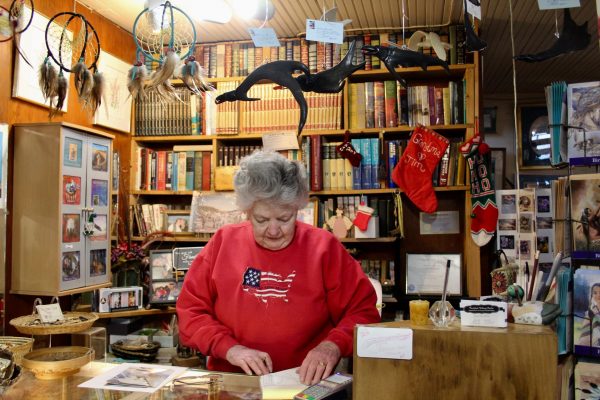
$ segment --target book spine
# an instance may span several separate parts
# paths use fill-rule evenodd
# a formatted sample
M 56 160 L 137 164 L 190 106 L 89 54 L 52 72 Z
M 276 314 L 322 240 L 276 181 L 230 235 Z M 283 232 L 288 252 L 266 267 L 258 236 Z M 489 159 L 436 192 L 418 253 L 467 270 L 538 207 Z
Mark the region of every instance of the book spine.
M 380 159 L 379 142 L 379 138 L 370 138 L 371 164 L 371 189 L 379 189 L 381 186 L 379 178 L 380 178 L 379 173 L 379 163 Z
M 312 135 L 310 137 L 311 163 L 310 168 L 311 190 L 315 191 L 319 191 L 323 189 L 322 172 L 321 147 L 321 135 Z
M 371 158 L 372 156 L 370 146 L 370 139 L 364 138 L 360 140 L 361 148 L 360 152 L 363 158 L 361 165 L 361 189 L 372 189 L 371 170 L 372 166 L 372 162 Z
M 202 166 L 203 168 L 202 159 L 202 152 L 200 151 L 194 151 L 194 178 L 193 189 L 196 190 L 201 190 L 202 188 Z
M 385 97 L 385 127 L 394 127 L 398 126 L 397 93 L 397 86 L 396 81 L 389 80 L 384 82 L 385 89 L 384 93 Z
M 374 91 L 374 120 L 375 128 L 385 128 L 386 124 L 385 107 L 385 87 L 383 81 L 377 81 L 373 83 Z
M 166 170 L 167 166 L 166 151 L 160 150 L 162 151 L 157 151 L 157 179 L 156 190 L 166 190 L 166 177 L 167 175 Z
M 352 171 L 352 175 L 353 179 L 352 184 L 352 189 L 357 190 L 363 189 L 362 188 L 361 171 L 361 167 L 364 162 L 364 157 L 362 154 L 360 139 L 351 139 L 351 144 L 355 150 L 361 154 L 362 158 L 360 165 L 356 167 L 353 166 Z
M 204 191 L 210 191 L 212 187 L 212 174 L 211 165 L 212 151 L 202 151 L 202 172 L 201 189 Z

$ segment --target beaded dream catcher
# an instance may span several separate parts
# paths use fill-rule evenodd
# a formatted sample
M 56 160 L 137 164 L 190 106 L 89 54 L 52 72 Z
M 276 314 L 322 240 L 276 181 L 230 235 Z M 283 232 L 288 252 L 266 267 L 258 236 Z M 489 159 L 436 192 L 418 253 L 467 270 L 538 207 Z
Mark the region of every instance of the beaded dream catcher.
M 62 107 L 66 97 L 68 81 L 64 73 L 68 72 L 74 74 L 74 82 L 79 98 L 83 105 L 94 113 L 100 105 L 104 90 L 104 79 L 97 67 L 97 63 L 100 53 L 100 43 L 96 31 L 83 15 L 71 12 L 62 12 L 51 18 L 46 27 L 45 36 L 47 55 L 39 69 L 39 84 L 45 100 L 49 100 L 51 117 L 55 115 Z M 58 72 L 50 61 L 54 61 L 59 67 Z
M 134 23 L 133 30 L 134 39 L 137 49 L 137 61 L 128 73 L 128 88 L 133 98 L 144 97 L 146 90 L 156 90 L 160 96 L 167 98 L 178 98 L 169 79 L 176 77 L 180 77 L 189 90 L 197 94 L 214 88 L 205 80 L 206 75 L 204 70 L 193 56 L 196 39 L 196 32 L 194 24 L 188 15 L 179 8 L 167 1 L 157 7 L 144 9 L 137 17 Z M 158 68 L 150 75 L 147 68 L 154 63 L 158 64 Z
M 20 35 L 22 33 L 31 25 L 33 19 L 34 9 L 33 0 L 13 0 L 9 9 L 0 6 L 0 42 L 5 42 L 12 39 L 15 47 L 17 51 L 27 64 L 31 65 L 22 52 L 19 45 Z

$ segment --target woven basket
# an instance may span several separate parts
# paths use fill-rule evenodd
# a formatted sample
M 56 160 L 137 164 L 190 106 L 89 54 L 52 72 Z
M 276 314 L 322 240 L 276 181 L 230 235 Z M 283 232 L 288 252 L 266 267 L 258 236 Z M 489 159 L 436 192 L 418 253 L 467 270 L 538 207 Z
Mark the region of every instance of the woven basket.
M 98 318 L 95 313 L 79 312 L 64 312 L 64 321 L 58 321 L 55 323 L 42 323 L 37 314 L 27 315 L 12 319 L 10 322 L 20 333 L 30 335 L 69 334 L 89 329 Z
M 90 348 L 77 346 L 62 346 L 60 347 L 55 347 L 38 349 L 28 353 L 23 358 L 23 367 L 33 372 L 36 378 L 45 380 L 63 378 L 77 373 L 81 367 L 85 365 L 94 359 L 94 350 Z
M 4 349 L 8 350 L 13 353 L 14 362 L 20 365 L 23 355 L 31 351 L 34 342 L 33 338 L 22 337 L 4 336 L 0 336 L 0 349 Z

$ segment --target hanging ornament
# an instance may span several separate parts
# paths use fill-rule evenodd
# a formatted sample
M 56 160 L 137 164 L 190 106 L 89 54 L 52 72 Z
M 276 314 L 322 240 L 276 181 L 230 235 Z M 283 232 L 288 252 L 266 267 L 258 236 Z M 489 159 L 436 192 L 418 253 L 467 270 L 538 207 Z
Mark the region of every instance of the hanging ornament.
M 45 30 L 45 40 L 47 52 L 47 56 L 40 67 L 39 82 L 44 97 L 50 99 L 50 116 L 52 117 L 60 111 L 66 98 L 68 79 L 65 73 L 73 73 L 75 87 L 80 101 L 84 107 L 90 110 L 94 114 L 101 102 L 104 81 L 97 69 L 97 64 L 101 49 L 97 33 L 93 27 L 82 14 L 70 12 L 63 12 L 57 14 L 50 19 Z M 55 91 L 53 67 L 50 62 L 50 58 L 59 68 Z
M 156 7 L 144 9 L 136 18 L 133 28 L 133 35 L 137 50 L 137 60 L 130 72 L 128 86 L 130 93 L 134 98 L 145 95 L 147 90 L 156 90 L 161 97 L 169 98 L 178 97 L 170 82 L 173 77 L 179 77 L 192 92 L 198 93 L 214 89 L 206 81 L 205 71 L 193 57 L 196 40 L 196 30 L 193 22 L 187 14 L 179 8 L 172 5 L 168 0 Z M 159 66 L 157 70 L 148 75 L 141 66 L 145 63 L 157 63 Z M 187 63 L 182 66 L 183 60 Z
M 0 42 L 5 42 L 11 40 L 16 51 L 30 67 L 32 66 L 21 50 L 20 45 L 20 34 L 29 28 L 33 19 L 34 9 L 33 0 L 13 0 L 9 9 L 0 6 Z

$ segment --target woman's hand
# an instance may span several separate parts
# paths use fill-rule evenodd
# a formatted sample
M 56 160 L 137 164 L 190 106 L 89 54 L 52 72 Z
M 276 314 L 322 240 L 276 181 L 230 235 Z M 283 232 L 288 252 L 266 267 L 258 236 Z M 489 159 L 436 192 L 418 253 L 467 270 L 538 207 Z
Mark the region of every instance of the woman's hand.
M 317 383 L 324 378 L 329 377 L 336 366 L 340 358 L 341 353 L 339 347 L 334 343 L 330 341 L 323 341 L 308 353 L 303 362 L 298 372 L 299 374 L 300 380 L 303 384 L 312 385 Z
M 229 349 L 226 355 L 226 360 L 231 364 L 240 367 L 246 374 L 251 375 L 253 374 L 260 375 L 271 373 L 273 368 L 272 361 L 268 353 L 248 348 L 241 345 L 235 345 Z

